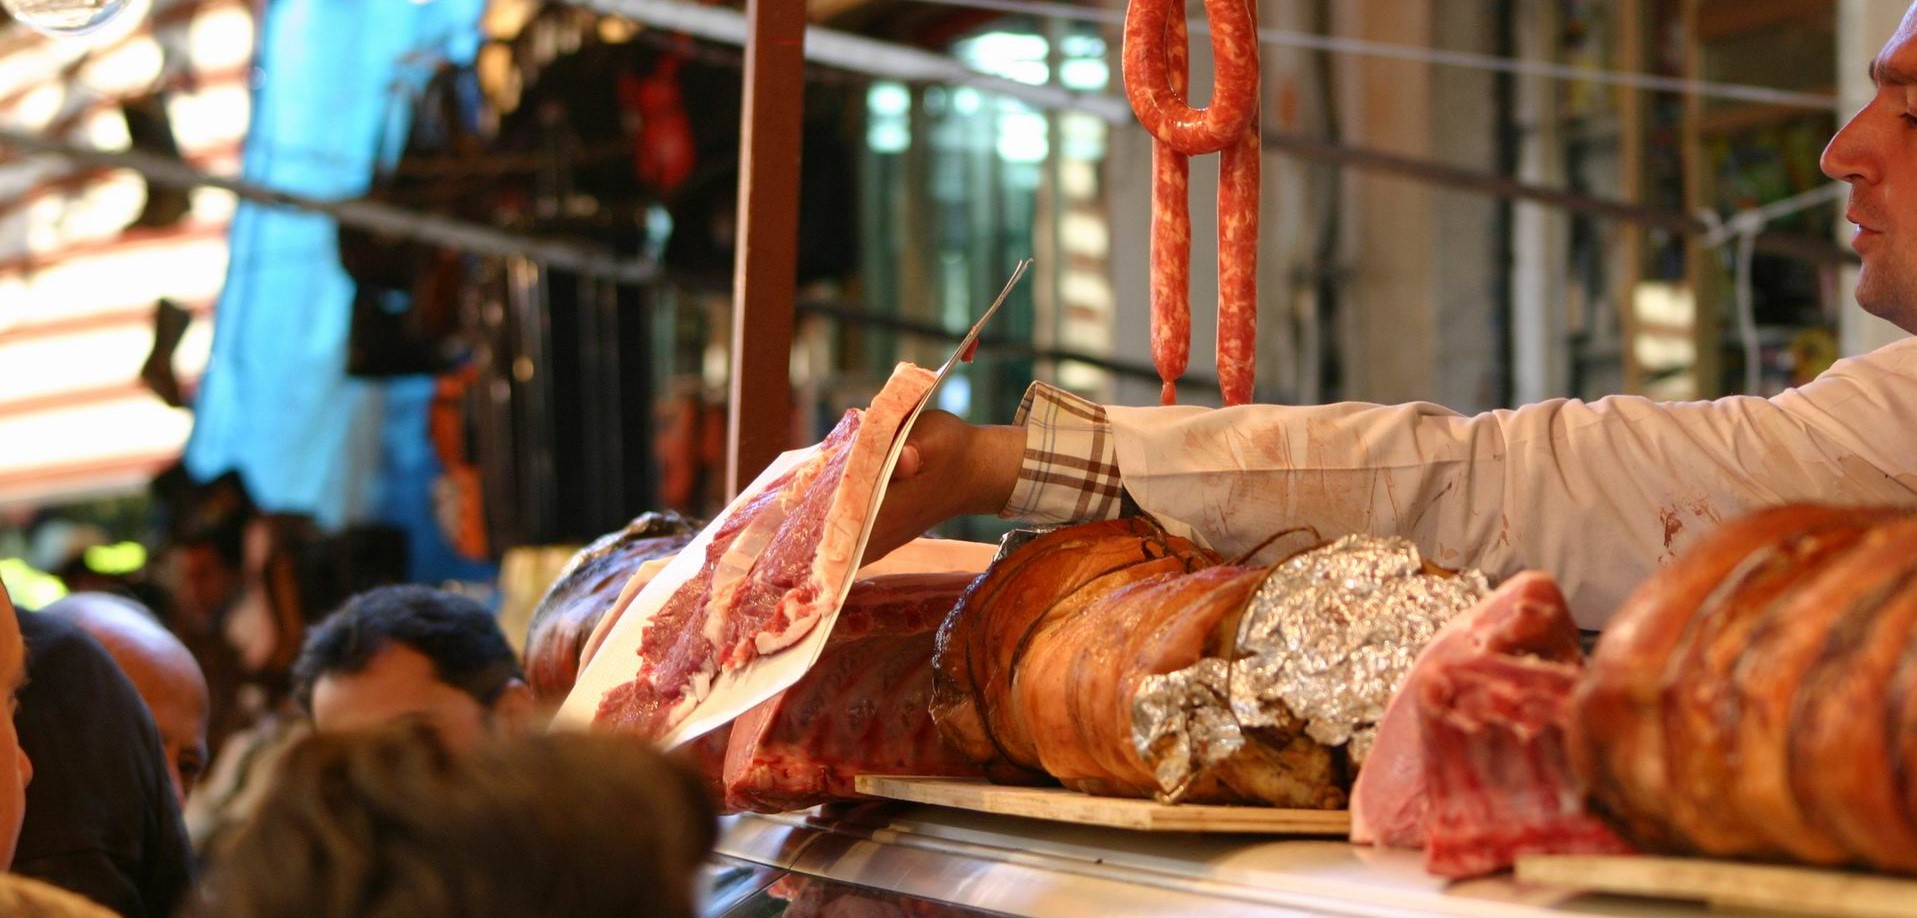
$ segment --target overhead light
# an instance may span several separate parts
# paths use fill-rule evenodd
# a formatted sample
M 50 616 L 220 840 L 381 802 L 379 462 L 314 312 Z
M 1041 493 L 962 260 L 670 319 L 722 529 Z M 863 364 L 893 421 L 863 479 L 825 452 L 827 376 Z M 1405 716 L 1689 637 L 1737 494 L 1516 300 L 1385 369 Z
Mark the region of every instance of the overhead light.
M 103 29 L 129 8 L 129 0 L 0 0 L 0 4 L 15 19 L 33 30 L 55 38 L 73 38 L 88 35 Z

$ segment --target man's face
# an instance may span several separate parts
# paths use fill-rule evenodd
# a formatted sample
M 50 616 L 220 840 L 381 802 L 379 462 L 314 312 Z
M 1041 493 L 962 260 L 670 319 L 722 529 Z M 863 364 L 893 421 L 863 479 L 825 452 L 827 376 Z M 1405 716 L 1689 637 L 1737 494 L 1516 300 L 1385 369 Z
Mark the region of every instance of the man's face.
M 315 729 L 325 733 L 375 729 L 401 720 L 418 719 L 440 730 L 450 747 L 463 750 L 475 748 L 495 729 L 492 712 L 466 692 L 440 681 L 430 658 L 408 646 L 396 642 L 378 651 L 361 671 L 354 673 L 327 673 L 319 677 L 313 686 L 312 712 Z
M 0 718 L 0 871 L 10 867 L 24 816 L 25 789 L 32 776 L 32 765 L 20 745 L 13 718 L 17 705 L 17 694 L 24 683 L 26 672 L 26 649 L 14 608 L 4 587 L 0 587 L 0 693 L 4 693 L 5 716 Z
M 182 804 L 203 773 L 208 761 L 207 736 L 210 707 L 208 685 L 190 651 L 137 604 L 106 594 L 75 593 L 47 607 L 41 614 L 63 617 L 82 628 L 103 645 L 132 684 L 152 716 L 163 743 L 174 791 Z
M 122 665 L 150 711 L 163 743 L 174 791 L 182 805 L 205 771 L 209 760 L 207 737 L 210 704 L 206 686 L 197 669 L 169 671 L 160 667 L 137 667 Z
M 1820 163 L 1825 174 L 1852 185 L 1846 218 L 1857 227 L 1853 244 L 1863 262 L 1856 297 L 1865 310 L 1917 334 L 1917 8 L 1915 4 L 1906 14 L 1898 30 L 1871 65 L 1876 95 L 1830 141 Z

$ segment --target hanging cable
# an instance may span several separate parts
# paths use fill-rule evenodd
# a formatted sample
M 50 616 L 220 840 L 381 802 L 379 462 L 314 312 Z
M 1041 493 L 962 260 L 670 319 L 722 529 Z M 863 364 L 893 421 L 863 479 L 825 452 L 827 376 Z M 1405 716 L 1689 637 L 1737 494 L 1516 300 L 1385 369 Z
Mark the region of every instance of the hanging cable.
M 1849 186 L 1842 183 L 1831 183 L 1758 207 L 1741 210 L 1725 221 L 1712 209 L 1700 209 L 1699 217 L 1707 227 L 1703 241 L 1707 247 L 1717 248 L 1734 239 L 1736 246 L 1730 257 L 1734 276 L 1734 314 L 1744 358 L 1744 393 L 1759 394 L 1761 384 L 1761 349 L 1755 317 L 1752 273 L 1758 238 L 1770 223 L 1801 211 L 1842 199 L 1848 194 Z
M 1514 59 L 1492 55 L 1427 48 L 1269 28 L 1259 28 L 1260 43 L 1264 44 L 1579 82 L 1590 82 L 1635 89 L 1821 110 L 1833 110 L 1839 101 L 1833 97 L 1758 86 L 1686 79 L 1623 71 L 1585 69 L 1567 65 Z M 1107 24 L 1123 24 L 1123 10 L 1107 10 L 1045 0 L 915 0 L 920 3 Z M 1194 35 L 1210 33 L 1205 20 L 1190 20 L 1187 30 Z
M 633 284 L 649 283 L 659 275 L 657 263 L 645 258 L 623 258 L 572 243 L 518 234 L 371 201 L 317 199 L 201 171 L 173 159 L 139 152 L 102 150 L 0 128 L 0 145 L 27 152 L 57 156 L 84 166 L 131 170 L 159 185 L 183 189 L 206 187 L 221 189 L 260 204 L 328 215 L 342 224 L 404 239 L 415 240 L 475 254 L 518 257 L 592 277 Z

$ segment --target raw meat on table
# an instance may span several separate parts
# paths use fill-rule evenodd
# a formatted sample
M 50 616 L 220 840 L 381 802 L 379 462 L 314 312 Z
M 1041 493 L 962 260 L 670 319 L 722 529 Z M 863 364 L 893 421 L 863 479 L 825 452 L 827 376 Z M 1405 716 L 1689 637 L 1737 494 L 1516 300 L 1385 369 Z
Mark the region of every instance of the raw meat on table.
M 1450 621 L 1424 649 L 1387 708 L 1373 749 L 1361 770 L 1352 794 L 1353 842 L 1426 849 L 1426 869 L 1443 876 L 1466 877 L 1507 869 L 1522 852 L 1601 853 L 1631 850 L 1585 811 L 1566 758 L 1570 697 L 1581 671 L 1578 633 L 1559 590 L 1547 575 L 1530 571 L 1516 575 L 1471 610 Z
M 1354 784 L 1351 798 L 1352 842 L 1392 847 L 1423 848 L 1426 841 L 1427 790 L 1425 781 L 1427 756 L 1419 713 L 1420 686 L 1437 678 L 1442 671 L 1463 661 L 1490 654 L 1528 654 L 1555 661 L 1576 661 L 1579 651 L 1576 628 L 1568 616 L 1562 594 L 1548 575 L 1525 571 L 1511 578 L 1474 608 L 1448 622 L 1421 652 L 1380 719 L 1376 742 Z
M 1429 797 L 1424 868 L 1430 873 L 1453 878 L 1473 877 L 1508 869 L 1524 853 L 1593 854 L 1628 853 L 1635 850 L 1584 808 L 1565 754 L 1570 695 L 1580 674 L 1577 664 L 1522 656 L 1485 655 L 1446 668 L 1419 689 L 1420 722 L 1426 750 L 1425 777 Z
M 971 573 L 899 574 L 859 581 L 853 586 L 820 658 L 799 682 L 733 722 L 722 776 L 726 809 L 776 812 L 804 808 L 835 799 L 853 798 L 856 775 L 972 776 L 979 770 L 943 740 L 929 715 L 934 633 L 976 575 Z

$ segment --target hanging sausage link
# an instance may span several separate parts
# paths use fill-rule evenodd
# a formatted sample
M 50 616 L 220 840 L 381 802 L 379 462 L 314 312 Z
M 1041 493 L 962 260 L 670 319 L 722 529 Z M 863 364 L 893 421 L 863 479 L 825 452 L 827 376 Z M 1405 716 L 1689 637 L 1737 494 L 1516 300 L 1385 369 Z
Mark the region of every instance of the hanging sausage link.
M 1152 147 L 1153 181 L 1150 246 L 1151 342 L 1154 365 L 1163 382 L 1160 401 L 1167 406 L 1176 402 L 1176 382 L 1188 367 L 1191 334 L 1189 305 L 1191 225 L 1188 202 L 1189 157 L 1166 141 L 1154 138 Z M 1188 75 L 1186 26 L 1182 15 L 1165 18 L 1165 50 L 1174 94 L 1184 97 Z
M 1219 305 L 1218 367 L 1222 394 L 1227 405 L 1248 403 L 1252 396 L 1255 359 L 1259 165 L 1258 99 L 1258 45 L 1253 0 L 1205 0 L 1212 33 L 1215 81 L 1211 105 L 1195 110 L 1187 99 L 1188 65 L 1183 0 L 1132 0 L 1126 16 L 1123 53 L 1125 90 L 1136 115 L 1153 137 L 1152 340 L 1154 363 L 1164 383 L 1161 400 L 1170 405 L 1175 399 L 1175 380 L 1185 371 L 1189 357 L 1189 265 L 1188 156 L 1221 151 L 1219 190 Z

